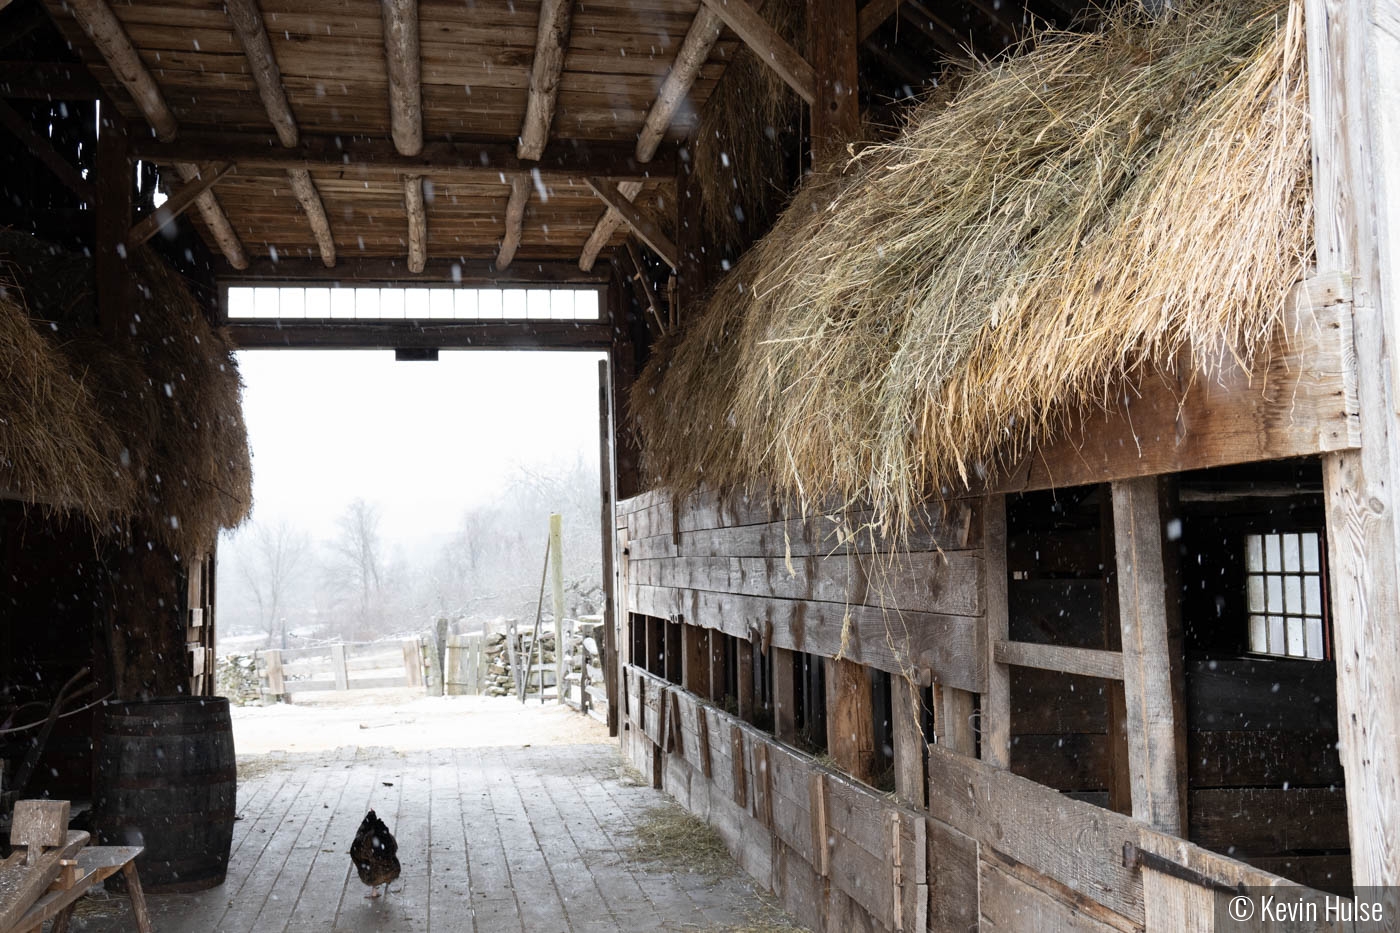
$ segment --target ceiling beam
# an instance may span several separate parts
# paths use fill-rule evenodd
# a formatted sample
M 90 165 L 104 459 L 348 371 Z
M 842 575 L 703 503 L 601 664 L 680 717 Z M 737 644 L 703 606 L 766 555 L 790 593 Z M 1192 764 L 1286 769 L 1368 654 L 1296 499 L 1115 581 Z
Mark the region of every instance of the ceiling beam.
M 550 321 L 478 322 L 473 321 L 422 323 L 414 322 L 322 322 L 288 321 L 257 323 L 230 322 L 227 326 L 228 335 L 236 347 L 250 349 L 500 349 L 526 350 L 605 350 L 611 346 L 611 327 L 601 322 Z
M 900 0 L 869 0 L 858 10 L 857 23 L 857 36 L 859 41 L 863 43 L 867 39 L 896 12 L 900 4 Z
M 215 274 L 222 285 L 281 285 L 331 286 L 368 285 L 439 285 L 464 287 L 593 286 L 605 284 L 610 276 L 604 271 L 584 272 L 569 260 L 530 260 L 517 258 L 508 269 L 500 269 L 489 259 L 429 259 L 421 273 L 410 273 L 403 258 L 342 258 L 334 271 L 327 271 L 317 259 L 254 259 L 245 269 L 221 268 Z
M 510 178 L 511 189 L 506 208 L 504 223 L 504 233 L 496 261 L 496 267 L 503 270 L 509 267 L 520 244 L 523 234 L 523 219 L 531 185 L 530 180 L 527 176 L 517 173 Z
M 200 195 L 209 189 L 234 168 L 233 163 L 224 163 L 218 166 L 202 170 L 199 178 L 192 183 L 183 185 L 177 190 L 171 192 L 166 201 L 138 221 L 128 232 L 125 241 L 128 250 L 132 250 L 145 242 L 191 207 Z
M 77 22 L 92 39 L 106 62 L 161 141 L 170 141 L 176 137 L 178 125 L 155 81 L 140 58 L 120 22 L 103 0 L 64 0 Z M 242 245 L 214 195 L 206 190 L 196 200 L 196 205 L 211 235 L 229 263 L 235 267 L 247 266 L 247 257 Z M 201 175 L 198 166 L 188 161 L 176 161 L 176 171 L 186 183 L 193 183 Z
M 408 270 L 415 274 L 423 272 L 426 264 L 427 240 L 427 230 L 426 213 L 423 195 L 423 178 L 417 175 L 406 175 L 403 180 L 404 198 L 408 229 Z
M 643 163 L 652 163 L 657 151 L 677 112 L 681 107 L 722 32 L 723 22 L 708 6 L 701 5 L 693 19 L 672 66 L 645 120 L 635 148 L 636 159 Z M 620 213 L 610 207 L 595 225 L 580 254 L 579 267 L 586 271 L 592 269 L 598 257 L 623 221 Z M 618 183 L 620 195 L 630 201 L 640 193 L 642 186 L 640 182 L 629 180 Z
M 405 155 L 417 155 L 423 147 L 421 80 L 418 4 L 417 0 L 381 0 L 382 21 L 389 83 L 389 105 L 392 137 L 399 152 Z
M 623 220 L 637 235 L 645 243 L 674 269 L 678 267 L 678 252 L 657 221 L 619 191 L 617 186 L 605 179 L 589 177 L 588 183 L 598 197 L 621 216 Z
M 3 101 L 0 101 L 0 124 L 21 142 L 33 156 L 46 166 L 67 188 L 83 201 L 93 204 L 94 192 L 92 184 L 66 159 L 53 147 L 52 143 L 33 128 L 30 121 Z
M 527 107 L 519 142 L 518 154 L 521 159 L 538 160 L 546 147 L 554 115 L 571 29 L 573 0 L 543 0 L 540 7 L 536 45 L 529 83 Z
M 509 174 L 538 172 L 544 184 L 581 180 L 588 174 L 616 180 L 673 179 L 678 161 L 675 147 L 665 147 L 647 165 L 637 158 L 632 146 L 613 143 L 557 140 L 538 162 L 519 159 L 514 142 L 438 140 L 426 141 L 417 156 L 404 156 L 388 141 L 348 136 L 303 136 L 297 147 L 282 148 L 275 136 L 232 132 L 187 133 L 169 144 L 150 139 L 131 141 L 135 156 L 158 162 L 227 160 L 237 163 L 242 174 L 300 168 L 313 170 L 333 168 L 343 177 L 369 177 L 377 174 L 429 174 L 436 176 L 472 177 L 504 184 Z
M 811 65 L 768 23 L 766 19 L 744 0 L 703 0 L 704 5 L 718 14 L 758 58 L 771 68 L 809 105 L 816 100 L 816 75 Z
M 225 8 L 243 47 L 267 114 L 283 147 L 294 147 L 300 142 L 300 132 L 286 95 L 279 66 L 275 58 L 257 0 L 225 0 Z M 307 170 L 299 167 L 289 167 L 287 171 L 291 188 L 301 206 L 318 245 L 323 263 L 332 268 L 336 261 L 336 249 L 322 200 Z

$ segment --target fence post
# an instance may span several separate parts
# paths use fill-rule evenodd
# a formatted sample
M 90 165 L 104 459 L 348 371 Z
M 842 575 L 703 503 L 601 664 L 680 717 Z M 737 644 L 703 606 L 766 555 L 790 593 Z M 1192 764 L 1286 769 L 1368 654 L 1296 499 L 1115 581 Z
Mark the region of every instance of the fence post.
M 556 694 L 559 703 L 564 703 L 564 677 L 565 671 L 563 633 L 564 597 L 562 549 L 562 516 L 557 513 L 550 516 L 550 542 L 552 597 L 554 614 Z M 543 678 L 543 669 L 541 675 L 541 701 L 544 697 Z M 542 663 L 543 656 L 541 651 L 540 658 Z
M 423 668 L 419 642 L 415 640 L 405 640 L 402 644 L 403 657 L 406 677 L 408 687 L 423 686 Z
M 424 656 L 425 679 L 428 694 L 434 696 L 442 696 L 445 692 L 442 662 L 435 637 L 431 634 L 422 637 L 420 642 Z
M 337 644 L 332 646 L 332 668 L 335 679 L 335 690 L 344 691 L 348 689 L 348 683 L 347 650 L 345 644 Z
M 265 660 L 264 678 L 266 682 L 266 694 L 279 700 L 285 693 L 285 687 L 281 656 L 281 651 L 277 649 L 269 649 L 262 653 Z

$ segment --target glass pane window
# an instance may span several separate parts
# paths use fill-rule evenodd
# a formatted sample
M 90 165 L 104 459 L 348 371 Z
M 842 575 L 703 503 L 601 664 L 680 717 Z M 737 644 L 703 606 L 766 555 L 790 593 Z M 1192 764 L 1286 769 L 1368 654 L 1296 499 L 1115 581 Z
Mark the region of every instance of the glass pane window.
M 228 319 L 261 321 L 337 319 L 378 320 L 556 320 L 599 321 L 598 293 L 596 289 L 557 288 L 511 289 L 419 287 L 306 287 L 289 285 L 276 287 L 229 286 L 225 303 Z
M 1322 540 L 1318 532 L 1287 532 L 1245 535 L 1246 600 L 1248 612 L 1248 644 L 1250 652 L 1284 657 L 1323 660 L 1328 657 L 1325 617 Z

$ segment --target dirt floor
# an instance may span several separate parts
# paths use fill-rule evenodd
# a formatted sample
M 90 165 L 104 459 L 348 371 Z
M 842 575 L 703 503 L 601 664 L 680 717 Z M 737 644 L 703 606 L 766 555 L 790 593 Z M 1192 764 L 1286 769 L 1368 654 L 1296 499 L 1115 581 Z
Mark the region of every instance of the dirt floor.
M 558 705 L 475 697 L 425 698 L 404 690 L 315 695 L 316 702 L 234 711 L 235 739 L 239 754 L 239 816 L 226 883 L 198 894 L 152 895 L 150 900 L 158 933 L 308 933 L 326 931 L 630 933 L 634 931 L 738 931 L 760 933 L 800 930 L 737 869 L 714 834 L 625 767 L 604 726 Z M 348 859 L 349 844 L 364 812 L 373 806 L 398 837 L 402 874 L 386 898 L 369 900 Z M 134 929 L 125 897 L 100 891 L 83 900 L 71 928 L 76 933 L 119 933 Z

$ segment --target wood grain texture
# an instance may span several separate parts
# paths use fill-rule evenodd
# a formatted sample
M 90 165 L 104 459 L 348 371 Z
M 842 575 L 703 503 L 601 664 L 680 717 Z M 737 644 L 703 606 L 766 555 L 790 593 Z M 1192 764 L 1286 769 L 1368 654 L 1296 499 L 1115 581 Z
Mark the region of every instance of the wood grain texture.
M 544 0 L 540 5 L 536 44 L 530 74 L 526 112 L 519 139 L 519 154 L 522 159 L 538 160 L 548 143 L 569 44 L 574 5 L 573 0 Z
M 756 9 L 743 0 L 704 0 L 705 7 L 711 10 L 742 39 L 759 60 L 772 69 L 808 104 L 815 104 L 817 76 L 813 68 L 768 22 Z
M 129 250 L 145 242 L 192 206 L 198 197 L 234 169 L 234 164 L 226 163 L 201 169 L 200 176 L 192 183 L 184 185 L 169 193 L 166 201 L 131 227 L 125 241 Z
M 982 697 L 981 716 L 981 759 L 1002 769 L 1010 767 L 1011 753 L 1010 675 L 1005 662 L 995 659 L 995 645 L 1008 641 L 1009 629 L 1006 510 L 1005 497 L 1000 495 L 988 496 L 983 508 L 983 536 L 986 567 L 986 607 L 984 644 L 988 653 L 986 689 Z
M 384 48 L 388 74 L 388 97 L 391 133 L 396 147 L 401 154 L 411 156 L 420 153 L 423 144 L 419 9 L 418 0 L 381 0 Z
M 663 229 L 657 219 L 646 212 L 612 182 L 602 177 L 590 177 L 586 180 L 597 196 L 628 225 L 637 236 L 674 269 L 678 266 L 677 251 L 673 242 Z
M 1010 641 L 993 642 L 992 661 L 999 665 L 1013 665 L 1104 679 L 1121 680 L 1123 676 L 1123 658 L 1119 652 Z
M 510 176 L 510 193 L 505 213 L 503 233 L 495 265 L 498 270 L 503 270 L 509 267 L 519 247 L 523 231 L 524 217 L 530 190 L 530 182 L 527 176 L 520 174 Z
M 407 267 L 409 272 L 416 274 L 424 271 L 427 257 L 427 217 L 423 194 L 423 180 L 421 176 L 413 175 L 406 175 L 403 180 L 404 205 L 407 218 Z
M 874 782 L 876 761 L 873 717 L 873 700 L 869 674 L 863 665 L 841 658 L 832 658 L 826 665 L 826 703 L 828 752 L 839 768 L 858 780 L 868 783 Z
M 1177 583 L 1166 558 L 1166 534 L 1159 479 L 1150 477 L 1113 483 L 1112 491 L 1118 602 L 1122 639 L 1122 661 L 1133 814 L 1159 831 L 1178 836 L 1186 822 L 1184 794 L 1185 709 Z
M 902 802 L 919 809 L 924 806 L 927 784 L 924 759 L 925 743 L 922 727 L 921 693 L 916 684 L 894 675 L 891 679 L 891 722 L 896 794 Z
M 676 114 L 685 102 L 702 68 L 708 59 L 722 32 L 723 21 L 709 6 L 702 4 L 695 14 L 672 64 L 647 115 L 637 139 L 636 152 L 639 162 L 650 162 L 669 129 Z
M 66 5 L 96 46 L 114 76 L 126 90 L 161 140 L 171 140 L 178 132 L 178 124 L 161 90 L 133 45 L 121 23 L 104 0 L 76 0 Z

